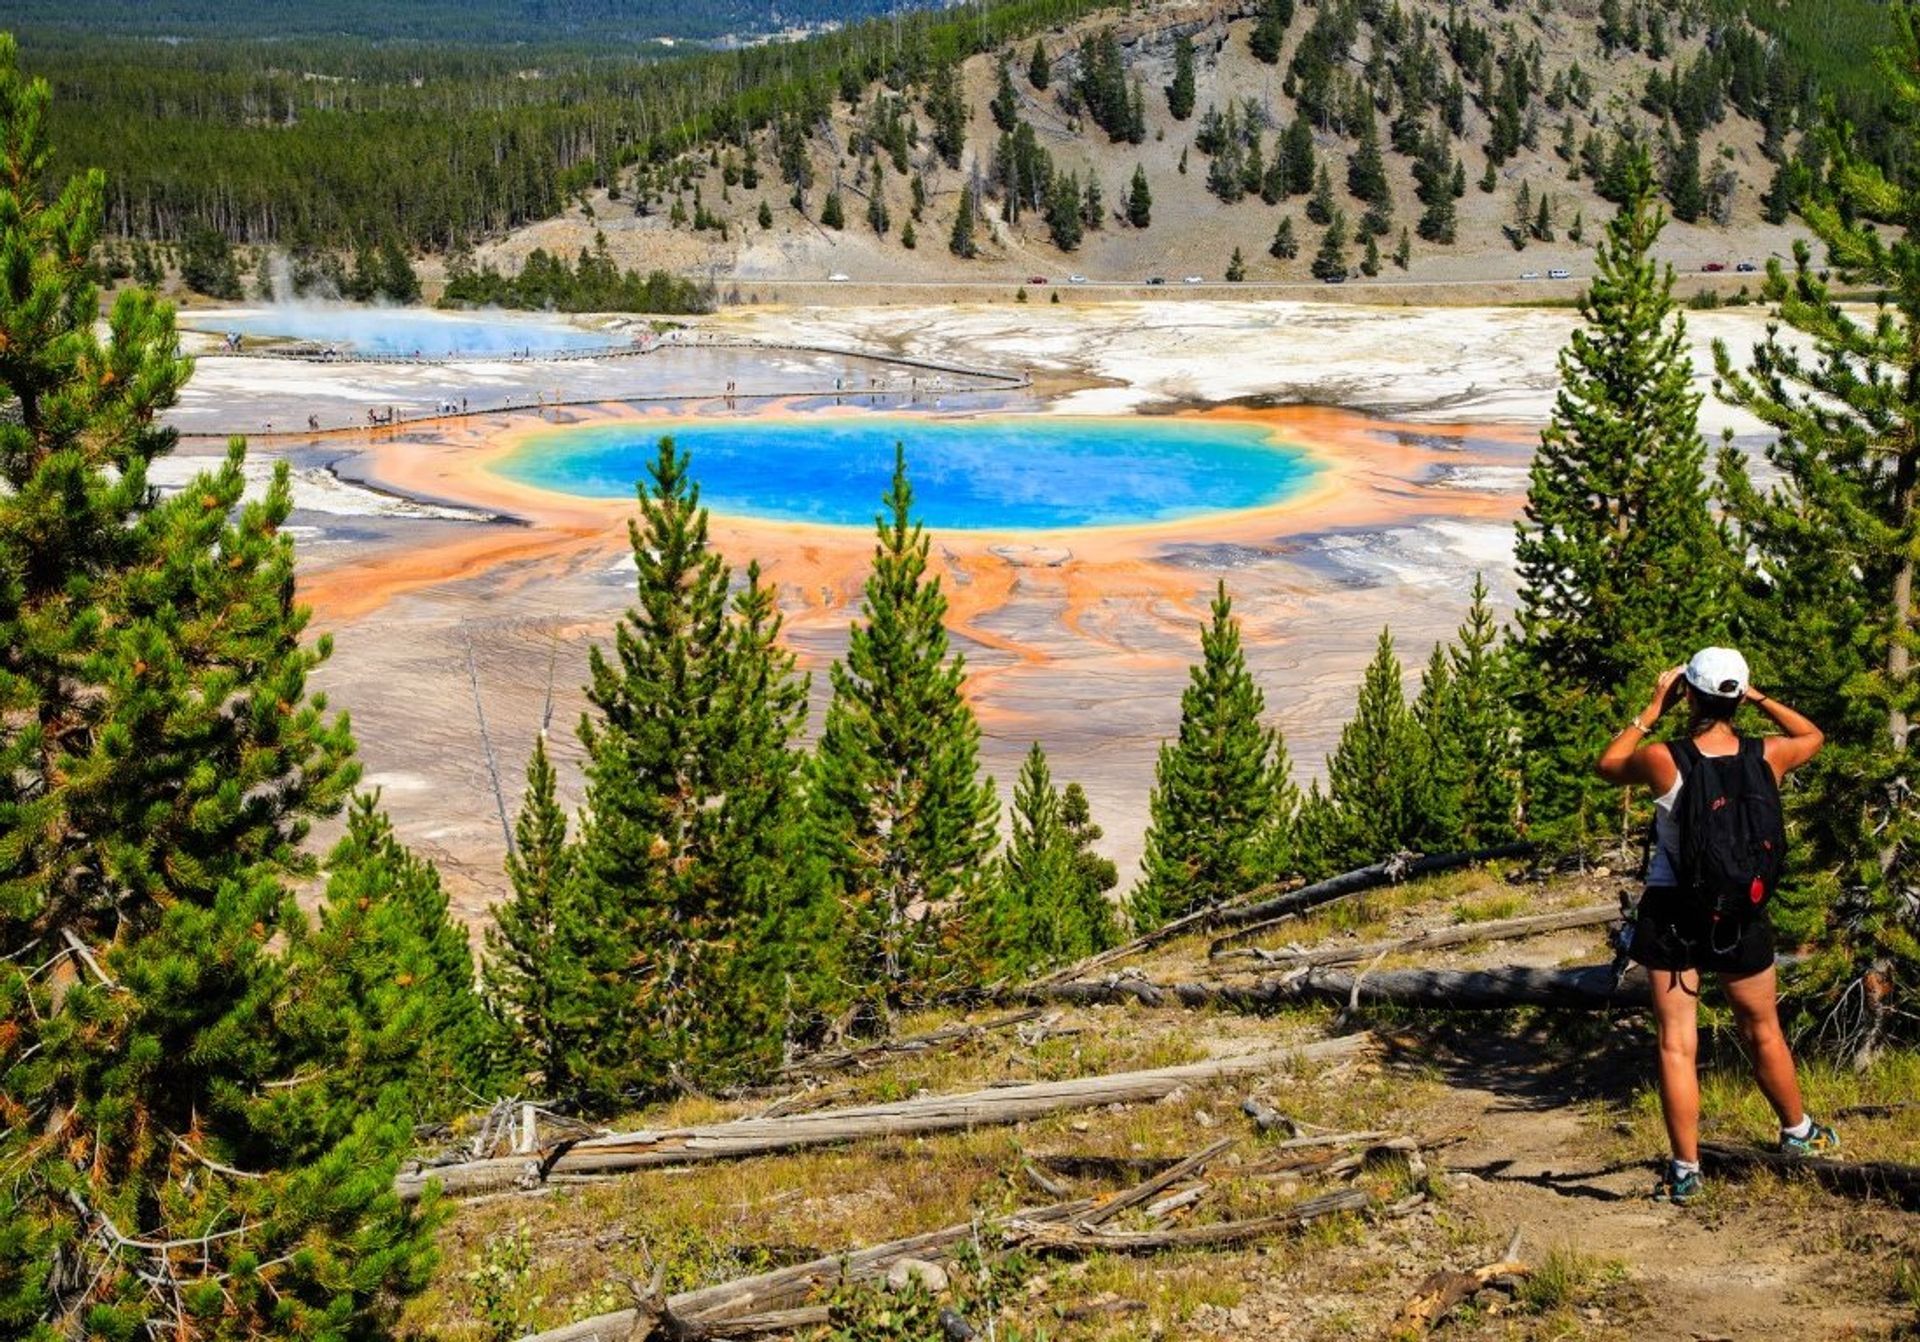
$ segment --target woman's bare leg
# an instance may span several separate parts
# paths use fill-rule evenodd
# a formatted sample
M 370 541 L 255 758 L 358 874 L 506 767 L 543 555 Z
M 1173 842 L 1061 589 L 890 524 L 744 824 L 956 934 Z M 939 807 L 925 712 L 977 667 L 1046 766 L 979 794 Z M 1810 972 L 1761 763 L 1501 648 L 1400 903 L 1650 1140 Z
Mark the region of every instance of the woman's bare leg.
M 1698 1162 L 1699 1094 L 1697 1059 L 1699 974 L 1695 971 L 1649 970 L 1658 1037 L 1659 1085 L 1663 1114 L 1674 1159 Z
M 1791 1051 L 1779 1024 L 1775 969 L 1770 965 L 1762 971 L 1742 977 L 1723 979 L 1723 985 L 1750 1053 L 1757 1083 L 1777 1114 L 1782 1128 L 1798 1124 L 1806 1114 Z

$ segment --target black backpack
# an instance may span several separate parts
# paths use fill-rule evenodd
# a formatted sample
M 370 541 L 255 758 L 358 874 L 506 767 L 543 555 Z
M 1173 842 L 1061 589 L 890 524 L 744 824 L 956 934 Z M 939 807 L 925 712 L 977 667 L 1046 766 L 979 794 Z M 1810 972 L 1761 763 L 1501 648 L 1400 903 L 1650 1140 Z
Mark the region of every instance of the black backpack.
M 1674 809 L 1678 828 L 1677 873 L 1681 886 L 1715 922 L 1737 922 L 1759 916 L 1776 889 L 1784 862 L 1786 842 L 1780 792 L 1760 739 L 1742 737 L 1736 755 L 1705 757 L 1690 740 L 1671 742 L 1671 755 L 1683 781 Z

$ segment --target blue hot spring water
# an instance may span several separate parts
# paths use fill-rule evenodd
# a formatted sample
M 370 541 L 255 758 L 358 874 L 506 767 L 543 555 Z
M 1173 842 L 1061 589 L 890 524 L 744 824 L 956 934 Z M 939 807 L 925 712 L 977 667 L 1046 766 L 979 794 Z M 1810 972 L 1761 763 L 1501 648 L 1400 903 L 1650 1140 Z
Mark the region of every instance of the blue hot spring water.
M 893 413 L 795 419 L 678 421 L 668 425 L 600 425 L 563 428 L 536 434 L 494 468 L 510 479 L 544 489 L 592 498 L 630 498 L 667 433 L 688 456 L 704 503 L 717 513 L 781 521 L 870 526 L 890 480 L 895 443 L 904 443 L 917 516 L 935 530 L 1047 530 L 1162 522 L 1281 503 L 1309 487 L 1319 467 L 1305 450 L 1278 442 L 1258 424 L 1171 418 L 1106 419 L 1036 416 L 933 419 Z
M 527 348 L 536 353 L 604 347 L 625 342 L 622 334 L 590 331 L 561 321 L 496 314 L 447 314 L 400 308 L 385 309 L 344 304 L 295 304 L 264 308 L 191 314 L 194 328 L 217 334 L 233 331 L 252 337 L 272 337 L 337 347 L 343 352 L 364 355 L 421 355 L 429 357 L 508 355 Z

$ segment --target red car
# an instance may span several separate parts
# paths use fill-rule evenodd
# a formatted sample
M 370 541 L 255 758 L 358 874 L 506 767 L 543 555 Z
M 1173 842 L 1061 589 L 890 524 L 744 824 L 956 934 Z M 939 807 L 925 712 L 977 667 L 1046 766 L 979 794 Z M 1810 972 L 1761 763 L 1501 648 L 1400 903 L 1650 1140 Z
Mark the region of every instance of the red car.
M 1029 275 L 1025 281 L 1028 285 L 1041 286 L 1047 285 L 1049 281 L 1045 276 Z
M 1713 273 L 1725 271 L 1727 268 L 1726 264 L 1722 262 L 1712 262 L 1702 265 L 1702 271 L 1706 273 Z

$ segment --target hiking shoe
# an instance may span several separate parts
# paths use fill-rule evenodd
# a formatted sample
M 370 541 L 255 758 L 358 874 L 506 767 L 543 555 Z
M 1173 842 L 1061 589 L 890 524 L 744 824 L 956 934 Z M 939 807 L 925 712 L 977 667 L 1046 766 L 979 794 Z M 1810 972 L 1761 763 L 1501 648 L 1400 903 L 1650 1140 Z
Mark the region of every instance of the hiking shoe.
M 1703 1179 L 1698 1170 L 1680 1174 L 1670 1164 L 1651 1195 L 1653 1201 L 1670 1203 L 1677 1206 L 1684 1206 L 1703 1191 Z
M 1815 1121 L 1807 1137 L 1795 1137 L 1783 1134 L 1779 1140 L 1778 1151 L 1783 1154 L 1803 1157 L 1835 1155 L 1839 1151 L 1840 1141 L 1834 1128 L 1821 1124 Z

